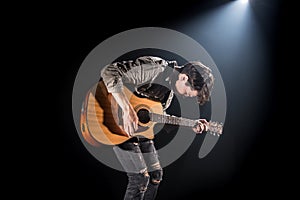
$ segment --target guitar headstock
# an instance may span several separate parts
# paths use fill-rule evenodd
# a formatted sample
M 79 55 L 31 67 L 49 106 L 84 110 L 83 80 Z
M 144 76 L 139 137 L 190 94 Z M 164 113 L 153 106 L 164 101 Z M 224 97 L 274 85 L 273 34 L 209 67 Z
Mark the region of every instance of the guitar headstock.
M 210 134 L 220 136 L 222 134 L 223 130 L 223 123 L 221 123 L 214 121 L 209 121 L 209 129 L 208 131 Z

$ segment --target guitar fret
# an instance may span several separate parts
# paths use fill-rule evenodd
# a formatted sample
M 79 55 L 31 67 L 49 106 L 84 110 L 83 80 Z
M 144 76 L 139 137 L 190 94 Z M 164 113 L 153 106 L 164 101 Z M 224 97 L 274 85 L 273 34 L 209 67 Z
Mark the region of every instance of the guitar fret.
M 170 123 L 169 116 L 165 116 L 164 119 L 165 117 L 165 123 Z
M 168 115 L 163 115 L 154 113 L 150 113 L 151 122 L 152 121 L 160 123 L 164 123 L 176 125 L 180 125 L 185 126 L 192 127 L 196 124 L 195 121 L 196 120 L 187 119 L 179 117 Z

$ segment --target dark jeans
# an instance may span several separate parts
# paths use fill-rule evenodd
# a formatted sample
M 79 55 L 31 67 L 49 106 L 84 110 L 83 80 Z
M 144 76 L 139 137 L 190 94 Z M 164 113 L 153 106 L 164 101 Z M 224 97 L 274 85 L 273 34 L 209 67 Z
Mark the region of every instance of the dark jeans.
M 127 188 L 125 194 L 124 200 L 152 200 L 156 197 L 159 184 L 162 179 L 162 174 L 163 172 L 159 162 L 157 152 L 154 145 L 153 140 L 142 138 L 143 139 L 133 138 L 115 147 L 114 148 L 116 155 L 127 174 L 128 178 L 128 183 Z

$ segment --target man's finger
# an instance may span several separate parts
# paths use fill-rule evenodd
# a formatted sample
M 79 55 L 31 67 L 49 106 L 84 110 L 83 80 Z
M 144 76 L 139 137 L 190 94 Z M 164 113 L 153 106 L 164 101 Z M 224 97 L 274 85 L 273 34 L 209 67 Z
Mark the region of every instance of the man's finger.
M 209 126 L 206 124 L 204 124 L 204 130 L 206 133 L 209 129 Z
M 129 138 L 130 137 L 132 136 L 130 129 L 130 126 L 126 125 L 125 127 L 124 125 L 124 130 L 127 134 Z
M 134 132 L 132 126 L 133 125 L 129 125 L 129 135 L 132 136 L 133 132 Z
M 137 131 L 138 129 L 138 122 L 136 121 L 137 122 L 133 122 L 134 130 Z
M 201 132 L 205 129 L 205 125 L 202 123 L 200 123 L 200 127 L 201 131 L 200 129 Z

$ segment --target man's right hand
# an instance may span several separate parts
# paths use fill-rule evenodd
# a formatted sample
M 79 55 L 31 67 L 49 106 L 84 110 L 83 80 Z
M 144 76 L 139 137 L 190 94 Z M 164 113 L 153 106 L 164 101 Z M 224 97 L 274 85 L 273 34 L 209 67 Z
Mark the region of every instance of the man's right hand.
M 138 117 L 136 113 L 132 107 L 131 105 L 127 111 L 127 109 L 123 110 L 123 127 L 125 132 L 127 133 L 128 137 L 132 137 L 134 133 L 138 128 Z
M 123 128 L 126 133 L 127 133 L 128 137 L 131 137 L 133 134 L 138 128 L 138 117 L 136 113 L 126 96 L 123 92 L 120 92 L 116 93 L 112 93 L 113 96 L 121 108 L 123 112 Z

